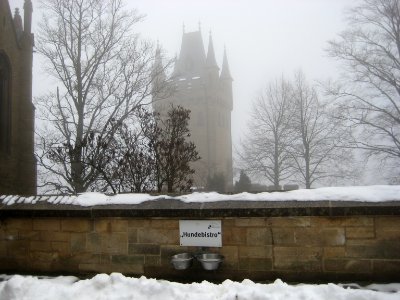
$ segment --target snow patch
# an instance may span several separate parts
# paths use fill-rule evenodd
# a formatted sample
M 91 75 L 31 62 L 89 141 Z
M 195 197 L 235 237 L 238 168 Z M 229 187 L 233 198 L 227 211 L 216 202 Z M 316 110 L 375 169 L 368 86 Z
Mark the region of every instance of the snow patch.
M 148 279 L 143 276 L 139 278 L 126 277 L 119 273 L 112 273 L 111 275 L 99 274 L 91 279 L 79 280 L 74 277 L 57 277 L 53 279 L 19 275 L 0 277 L 0 295 L 0 299 L 15 300 L 19 299 L 42 300 L 66 300 L 70 299 L 77 300 L 107 299 L 111 300 L 122 299 L 161 299 L 165 300 L 210 299 L 239 299 L 243 300 L 264 299 L 285 300 L 316 299 L 334 299 L 351 300 L 355 299 L 372 300 L 392 300 L 400 298 L 400 284 L 380 285 L 373 285 L 373 290 L 368 290 L 368 287 L 352 288 L 346 288 L 332 283 L 317 285 L 309 284 L 289 285 L 278 279 L 273 283 L 269 284 L 255 283 L 248 279 L 238 282 L 227 280 L 220 284 L 213 284 L 206 281 L 200 283 L 184 284 L 162 280 Z

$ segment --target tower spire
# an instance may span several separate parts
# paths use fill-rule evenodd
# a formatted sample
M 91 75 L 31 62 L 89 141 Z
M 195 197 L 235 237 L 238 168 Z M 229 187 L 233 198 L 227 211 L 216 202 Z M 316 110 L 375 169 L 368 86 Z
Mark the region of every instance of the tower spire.
M 159 44 L 157 40 L 157 45 L 152 72 L 152 76 L 153 84 L 152 86 L 153 90 L 153 97 L 156 97 L 159 92 L 160 92 L 161 88 L 164 83 L 166 79 L 166 76 L 162 61 L 161 50 Z
M 209 36 L 208 53 L 207 51 L 206 66 L 208 68 L 215 68 L 219 70 L 219 68 L 216 61 L 214 49 L 213 44 L 212 35 L 210 30 Z
M 234 80 L 233 79 L 231 75 L 228 62 L 227 55 L 226 47 L 224 47 L 224 55 L 223 59 L 222 68 L 220 76 L 221 80 L 222 79 Z
M 31 0 L 25 0 L 24 5 L 24 32 L 28 34 L 32 33 L 31 32 L 32 20 L 32 10 L 33 12 L 32 4 Z

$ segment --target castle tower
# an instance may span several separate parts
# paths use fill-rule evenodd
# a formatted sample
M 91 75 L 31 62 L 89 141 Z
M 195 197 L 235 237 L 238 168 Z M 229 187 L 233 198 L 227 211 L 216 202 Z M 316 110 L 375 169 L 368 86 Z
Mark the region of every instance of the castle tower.
M 221 173 L 225 178 L 225 190 L 231 190 L 233 183 L 232 160 L 231 121 L 231 113 L 233 108 L 232 89 L 232 82 L 225 50 L 221 73 L 216 61 L 212 37 L 210 32 L 207 55 L 205 53 L 201 31 L 183 33 L 181 48 L 179 55 L 175 62 L 174 71 L 168 82 L 174 89 L 173 94 L 163 99 L 157 95 L 153 95 L 153 107 L 155 111 L 162 113 L 172 104 L 175 106 L 179 105 L 191 110 L 189 126 L 191 133 L 191 139 L 195 144 L 201 159 L 192 165 L 195 170 L 194 181 L 196 187 L 205 187 L 207 183 L 207 178 Z M 159 59 L 156 58 L 155 69 L 159 68 Z
M 8 194 L 31 195 L 36 194 L 36 161 L 34 155 L 34 107 L 32 103 L 32 65 L 34 40 L 31 32 L 32 22 L 32 1 L 24 0 L 23 13 L 23 23 L 19 10 L 16 9 L 13 17 L 7 0 L 0 0 L 0 127 L 0 194 Z

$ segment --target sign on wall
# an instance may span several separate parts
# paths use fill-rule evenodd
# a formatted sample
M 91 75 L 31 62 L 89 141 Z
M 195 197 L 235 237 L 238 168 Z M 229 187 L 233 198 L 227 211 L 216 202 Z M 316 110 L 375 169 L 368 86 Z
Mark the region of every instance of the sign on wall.
M 180 238 L 180 246 L 189 246 L 212 247 L 222 247 L 222 235 L 221 220 L 179 220 Z

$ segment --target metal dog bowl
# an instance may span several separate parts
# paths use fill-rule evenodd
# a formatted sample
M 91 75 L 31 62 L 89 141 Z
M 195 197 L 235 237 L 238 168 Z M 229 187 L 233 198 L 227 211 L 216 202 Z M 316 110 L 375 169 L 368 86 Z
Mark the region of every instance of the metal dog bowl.
M 192 265 L 193 257 L 191 254 L 187 253 L 179 253 L 181 254 L 177 254 L 171 257 L 171 262 L 175 269 L 179 270 L 183 270 L 188 268 Z
M 196 257 L 198 261 L 200 261 L 202 265 L 205 270 L 216 270 L 219 266 L 219 264 L 223 261 L 224 257 L 222 255 L 214 253 L 203 253 L 205 254 L 201 254 Z

